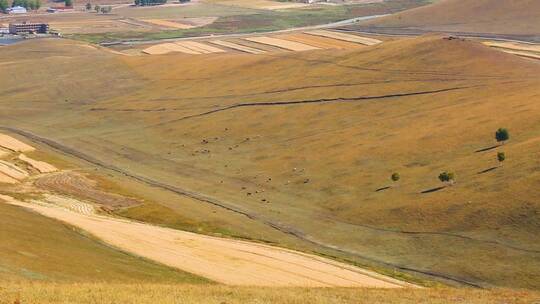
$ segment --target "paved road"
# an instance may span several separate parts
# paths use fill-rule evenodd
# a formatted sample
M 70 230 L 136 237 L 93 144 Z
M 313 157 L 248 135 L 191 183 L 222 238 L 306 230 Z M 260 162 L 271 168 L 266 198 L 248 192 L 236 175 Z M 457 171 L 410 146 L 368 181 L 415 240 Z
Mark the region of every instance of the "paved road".
M 119 41 L 106 43 L 102 43 L 103 46 L 114 45 L 136 45 L 153 44 L 163 42 L 170 42 L 188 40 L 220 39 L 240 38 L 243 37 L 256 35 L 258 33 L 246 33 L 242 34 L 231 34 L 215 35 L 211 35 L 192 37 L 177 38 L 163 39 L 147 40 L 143 41 Z M 376 15 L 360 17 L 344 20 L 332 23 L 312 26 L 304 27 L 291 28 L 282 30 L 265 32 L 259 34 L 263 35 L 267 35 L 285 33 L 297 31 L 305 31 L 329 28 L 334 28 L 341 27 L 349 25 L 354 24 L 361 21 L 368 20 L 381 17 L 388 16 L 388 14 L 384 15 Z

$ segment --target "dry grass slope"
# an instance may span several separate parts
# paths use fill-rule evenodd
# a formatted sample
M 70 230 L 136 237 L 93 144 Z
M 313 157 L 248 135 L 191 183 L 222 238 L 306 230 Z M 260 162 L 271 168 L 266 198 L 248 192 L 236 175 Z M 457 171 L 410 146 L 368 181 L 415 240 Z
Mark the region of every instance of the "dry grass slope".
M 0 58 L 26 58 L 24 62 L 8 65 L 0 77 L 7 85 L 1 89 L 0 119 L 12 127 L 25 129 L 86 153 L 101 161 L 140 177 L 138 181 L 112 176 L 132 192 L 152 202 L 123 211 L 135 219 L 160 221 L 163 212 L 163 224 L 192 226 L 190 230 L 223 233 L 278 243 L 285 246 L 317 252 L 376 267 L 426 273 L 443 280 L 486 286 L 540 288 L 539 189 L 540 102 L 540 67 L 537 62 L 496 51 L 478 43 L 431 36 L 389 42 L 356 50 L 319 50 L 300 54 L 256 55 L 227 53 L 181 61 L 182 55 L 135 57 L 122 57 L 92 49 L 83 57 L 74 52 L 79 46 L 65 47 L 72 42 L 46 41 L 39 47 L 52 50 L 42 56 L 55 64 L 41 66 L 29 55 L 35 46 L 2 48 Z M 66 92 L 57 89 L 56 80 L 38 76 L 52 71 L 84 82 L 75 89 L 69 86 Z M 500 127 L 510 128 L 512 138 L 504 147 L 475 152 L 494 145 L 493 132 Z M 421 193 L 441 186 L 436 176 L 443 170 L 456 171 L 457 184 L 432 192 Z M 12 79 L 30 64 L 35 72 L 23 74 L 35 85 L 29 90 Z M 384 191 L 375 190 L 390 185 L 389 177 L 393 171 L 401 172 L 401 182 Z M 503 149 L 509 157 L 502 167 L 497 167 L 496 152 Z M 115 68 L 96 79 L 103 66 Z M 84 68 L 73 72 L 72 63 L 77 63 Z M 100 90 L 108 80 L 112 89 Z M 106 176 L 111 172 L 103 169 L 97 172 Z M 64 59 L 55 61 L 59 53 Z
M 85 235 L 62 223 L 2 202 L 0 202 L 0 212 L 2 219 L 0 223 L 0 281 L 2 281 L 2 292 L 7 292 L 5 287 L 10 282 L 26 282 L 33 281 L 65 283 L 84 282 L 94 282 L 139 283 L 143 282 L 168 283 L 210 283 L 205 279 L 144 260 L 115 250 Z M 1 301 L 5 300 L 5 296 L 0 296 Z
M 408 10 L 394 15 L 375 20 L 367 21 L 359 26 L 364 27 L 371 27 L 381 29 L 415 29 L 433 31 L 467 32 L 474 33 L 512 35 L 527 37 L 531 39 L 540 40 L 540 2 L 533 0 L 440 0 L 431 5 Z
M 257 303 L 262 304 L 298 304 L 302 303 L 323 304 L 329 303 L 342 304 L 370 304 L 375 303 L 398 304 L 497 304 L 501 303 L 514 304 L 530 304 L 539 299 L 540 294 L 532 292 L 501 290 L 443 289 L 406 290 L 360 289 L 321 288 L 317 289 L 299 288 L 267 288 L 185 285 L 159 285 L 153 284 L 137 285 L 115 284 L 9 284 L 0 289 L 0 303 L 12 303 L 19 298 L 21 303 L 36 304 L 50 304 L 59 302 L 87 304 L 98 302 L 102 304 L 124 303 L 143 304 L 158 303 L 162 304 L 177 303 L 193 304 L 197 303 L 214 304 L 226 303 L 235 304 Z

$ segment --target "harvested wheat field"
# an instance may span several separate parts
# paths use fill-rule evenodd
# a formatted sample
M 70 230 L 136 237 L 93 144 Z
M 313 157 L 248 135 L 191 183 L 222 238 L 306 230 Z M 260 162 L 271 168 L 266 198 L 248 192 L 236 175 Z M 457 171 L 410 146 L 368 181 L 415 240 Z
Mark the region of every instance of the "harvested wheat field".
M 37 204 L 53 204 L 59 207 L 70 210 L 77 213 L 87 215 L 91 215 L 96 213 L 93 205 L 85 203 L 73 198 L 57 195 L 45 194 L 43 200 L 31 200 L 32 203 Z
M 506 50 L 502 50 L 507 53 L 512 54 L 523 57 L 533 59 L 540 59 L 540 54 L 533 52 L 524 51 Z
M 324 30 L 316 30 L 312 31 L 306 32 L 306 34 L 325 37 L 340 40 L 357 43 L 369 46 L 379 44 L 383 42 L 377 39 L 365 37 L 358 36 L 356 35 L 343 33 L 339 32 Z
M 57 171 L 58 169 L 54 166 L 46 162 L 33 159 L 23 154 L 21 154 L 17 157 L 21 160 L 27 163 L 37 170 L 41 173 L 49 173 Z
M 41 214 L 73 225 L 90 233 L 111 245 L 146 258 L 202 276 L 218 282 L 230 285 L 259 286 L 346 287 L 363 287 L 398 288 L 408 285 L 399 281 L 371 272 L 323 258 L 260 244 L 206 236 L 96 215 L 84 214 L 52 206 L 22 202 L 1 194 L 0 199 L 11 204 L 27 208 Z
M 245 40 L 262 44 L 278 47 L 286 50 L 297 51 L 303 51 L 316 50 L 320 48 L 297 42 L 281 39 L 270 37 L 251 37 L 249 38 L 245 38 Z
M 204 54 L 217 53 L 221 53 L 225 52 L 225 51 L 221 49 L 204 43 L 192 41 L 182 41 L 180 42 L 176 42 L 177 45 L 187 48 L 199 53 Z
M 495 48 L 507 53 L 513 54 L 524 57 L 536 59 L 540 59 L 540 44 L 530 44 L 511 42 L 499 42 L 489 41 L 483 43 L 486 45 Z
M 274 36 L 277 38 L 290 41 L 293 41 L 309 45 L 323 49 L 350 49 L 362 47 L 362 46 L 358 44 L 336 39 L 302 33 L 294 33 L 290 34 L 286 34 Z
M 10 154 L 12 153 L 6 150 L 4 150 L 0 148 L 0 158 L 4 157 Z
M 533 52 L 540 53 L 540 44 L 530 44 L 511 42 L 500 42 L 490 41 L 488 42 L 484 42 L 484 44 L 491 47 L 507 49 L 513 50 L 524 51 L 529 51 Z
M 10 136 L 4 134 L 0 134 L 0 146 L 9 150 L 17 152 L 28 152 L 36 150 L 31 146 L 24 143 Z
M 2 172 L 0 167 L 0 183 L 9 184 L 16 184 L 20 182 L 18 180 L 11 177 L 3 173 Z
M 219 53 L 223 53 L 227 51 L 204 43 L 192 41 L 178 41 L 180 42 L 158 44 L 147 48 L 143 50 L 143 53 L 154 55 L 158 55 L 171 53 L 175 52 L 195 55 L 204 54 Z
M 112 208 L 123 208 L 141 204 L 137 200 L 114 193 L 112 193 L 99 189 L 97 182 L 75 172 L 59 172 L 54 174 L 50 174 L 39 178 L 35 181 L 35 185 L 40 189 L 75 197 L 90 201 L 96 204 Z
M 144 49 L 142 52 L 151 55 L 161 55 L 170 53 L 177 52 L 188 54 L 201 54 L 201 53 L 174 43 L 162 43 L 164 44 L 160 44 L 149 47 Z
M 228 48 L 239 51 L 252 54 L 262 54 L 266 53 L 266 51 L 257 49 L 250 47 L 237 44 L 232 42 L 221 40 L 213 40 L 208 42 Z
M 9 162 L 5 161 L 0 161 L 0 172 L 10 177 L 19 180 L 21 180 L 26 178 L 30 175 L 26 171 Z

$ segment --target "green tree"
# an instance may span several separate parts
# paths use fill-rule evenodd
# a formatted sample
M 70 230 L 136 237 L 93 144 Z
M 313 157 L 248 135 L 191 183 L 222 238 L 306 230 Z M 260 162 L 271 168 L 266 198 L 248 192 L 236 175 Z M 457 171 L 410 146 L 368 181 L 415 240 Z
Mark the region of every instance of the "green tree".
M 89 11 L 93 8 L 92 7 L 91 3 L 88 2 L 85 7 L 87 11 Z
M 0 0 L 0 12 L 6 13 L 7 11 L 8 6 L 9 8 L 9 4 L 7 0 Z
M 450 184 L 450 185 L 454 183 L 455 179 L 455 175 L 453 172 L 449 172 L 445 171 L 441 173 L 440 173 L 438 177 L 441 182 Z
M 396 172 L 391 175 L 391 180 L 394 182 L 396 182 L 400 180 L 400 174 Z
M 100 9 L 100 6 L 99 5 L 95 5 L 94 10 L 97 12 L 95 13 L 99 13 Z
M 505 141 L 509 140 L 510 136 L 508 130 L 505 128 L 500 128 L 496 131 L 495 136 L 496 140 L 504 145 Z
M 73 5 L 73 0 L 64 0 L 65 6 L 68 7 L 72 7 Z
M 506 158 L 506 156 L 504 152 L 498 152 L 497 155 L 497 159 L 499 162 L 501 166 L 503 162 L 504 162 Z

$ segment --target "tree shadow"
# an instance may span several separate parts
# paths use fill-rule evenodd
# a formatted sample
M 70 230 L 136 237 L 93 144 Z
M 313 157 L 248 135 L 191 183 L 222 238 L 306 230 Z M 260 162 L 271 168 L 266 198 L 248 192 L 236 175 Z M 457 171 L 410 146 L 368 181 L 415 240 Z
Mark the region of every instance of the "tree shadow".
M 483 148 L 475 151 L 475 153 L 478 153 L 487 151 L 492 150 L 500 146 L 498 145 L 494 145 L 494 146 Z
M 425 190 L 421 192 L 422 194 L 431 193 L 441 190 L 445 188 L 445 186 L 442 186 L 434 188 L 426 190 Z
M 386 190 L 392 187 L 388 186 L 385 186 L 387 187 L 383 187 L 375 190 L 375 192 L 378 192 Z
M 497 169 L 499 167 L 493 167 L 486 169 L 482 171 L 477 172 L 477 174 L 483 174 Z

